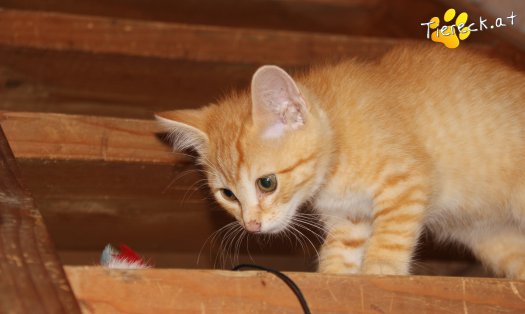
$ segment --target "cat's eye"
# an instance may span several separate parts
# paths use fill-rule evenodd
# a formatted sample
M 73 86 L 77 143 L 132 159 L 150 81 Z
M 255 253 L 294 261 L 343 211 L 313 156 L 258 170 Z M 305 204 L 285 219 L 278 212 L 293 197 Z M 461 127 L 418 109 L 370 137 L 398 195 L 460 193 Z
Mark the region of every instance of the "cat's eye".
M 275 191 L 277 187 L 277 180 L 276 176 L 272 174 L 272 175 L 265 176 L 258 179 L 257 179 L 256 183 L 258 188 L 263 192 L 268 193 Z
M 227 189 L 221 189 L 220 191 L 223 197 L 228 200 L 232 201 L 236 201 L 237 199 L 235 195 L 231 190 Z

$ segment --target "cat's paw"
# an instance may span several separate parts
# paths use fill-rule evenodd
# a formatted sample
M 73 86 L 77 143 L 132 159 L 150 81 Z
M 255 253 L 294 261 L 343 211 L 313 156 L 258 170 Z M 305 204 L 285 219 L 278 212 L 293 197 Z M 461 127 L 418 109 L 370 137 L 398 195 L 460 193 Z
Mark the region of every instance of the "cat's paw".
M 363 266 L 361 271 L 363 274 L 380 275 L 408 275 L 408 271 L 404 265 L 395 265 L 391 263 L 387 262 L 381 262 L 377 261 L 379 262 L 365 263 Z
M 460 40 L 464 40 L 470 36 L 470 30 L 467 25 L 468 14 L 465 12 L 461 12 L 457 17 L 455 21 L 455 25 L 448 26 L 444 34 L 439 26 L 440 26 L 440 20 L 438 17 L 434 17 L 429 21 L 434 22 L 428 26 L 432 29 L 436 29 L 431 35 L 431 39 L 435 42 L 439 42 L 443 43 L 446 47 L 451 48 L 455 48 L 459 46 Z M 446 11 L 443 18 L 445 22 L 450 22 L 456 15 L 456 11 L 452 8 Z
M 321 256 L 318 267 L 318 272 L 328 274 L 355 274 L 360 273 L 360 263 L 356 263 L 350 262 L 345 260 L 345 255 L 332 255 L 327 257 L 325 253 Z M 326 253 L 326 250 L 322 252 Z
M 328 265 L 324 266 L 320 266 L 318 269 L 319 274 L 320 273 L 327 274 L 356 274 L 360 273 L 360 271 L 358 267 L 347 267 L 339 265 Z

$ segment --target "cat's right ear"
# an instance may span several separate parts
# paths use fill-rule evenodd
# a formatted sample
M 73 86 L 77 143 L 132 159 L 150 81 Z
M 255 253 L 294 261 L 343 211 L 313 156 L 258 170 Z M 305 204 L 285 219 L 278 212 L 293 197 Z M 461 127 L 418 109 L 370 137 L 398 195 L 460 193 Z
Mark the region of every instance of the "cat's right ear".
M 202 109 L 197 110 L 180 110 L 160 112 L 155 114 L 157 121 L 167 130 L 175 148 L 180 151 L 188 149 L 194 149 L 197 153 L 202 154 L 207 148 L 209 140 L 208 136 L 205 131 L 206 119 L 206 112 Z
M 286 132 L 301 128 L 306 123 L 307 105 L 297 85 L 291 76 L 282 69 L 276 66 L 271 65 L 267 65 L 259 68 L 252 77 L 251 89 L 252 103 L 252 118 L 256 126 L 263 131 L 263 136 L 267 138 L 277 138 L 281 136 Z

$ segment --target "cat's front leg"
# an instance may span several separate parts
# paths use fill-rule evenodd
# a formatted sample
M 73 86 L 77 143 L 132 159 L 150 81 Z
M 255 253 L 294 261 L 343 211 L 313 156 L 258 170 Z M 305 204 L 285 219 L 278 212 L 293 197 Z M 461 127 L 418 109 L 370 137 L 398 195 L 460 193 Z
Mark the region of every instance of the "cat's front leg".
M 341 218 L 343 219 L 327 224 L 328 234 L 320 252 L 319 265 L 318 272 L 338 274 L 351 274 L 360 272 L 362 264 L 363 255 L 365 247 L 371 232 L 371 224 L 367 221 L 360 221 Z
M 427 197 L 425 185 L 404 177 L 402 182 L 391 184 L 378 192 L 374 200 L 374 208 L 372 216 L 372 232 L 366 247 L 362 268 L 362 273 L 373 274 L 405 275 L 409 274 L 411 259 L 423 225 L 424 212 L 427 204 Z

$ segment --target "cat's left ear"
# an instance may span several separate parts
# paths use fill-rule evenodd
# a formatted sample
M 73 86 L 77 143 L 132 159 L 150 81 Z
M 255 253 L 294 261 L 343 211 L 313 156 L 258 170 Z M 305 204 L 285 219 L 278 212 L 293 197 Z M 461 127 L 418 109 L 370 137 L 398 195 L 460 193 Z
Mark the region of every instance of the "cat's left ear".
M 156 118 L 165 129 L 169 132 L 172 137 L 174 147 L 178 150 L 193 149 L 198 153 L 202 155 L 208 147 L 209 139 L 206 131 L 206 108 L 195 110 L 180 110 L 160 112 L 155 114 Z
M 254 122 L 263 132 L 263 136 L 269 138 L 278 138 L 287 131 L 291 130 L 295 130 L 303 126 L 306 121 L 307 105 L 297 85 L 291 77 L 282 69 L 276 66 L 271 65 L 267 65 L 259 68 L 252 77 L 251 87 L 252 105 L 252 117 Z

